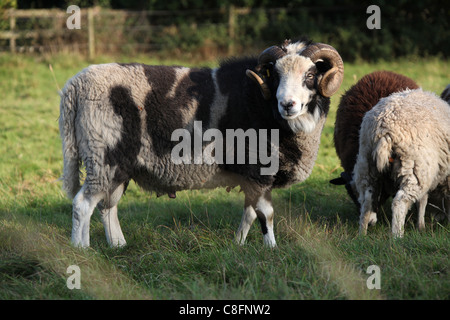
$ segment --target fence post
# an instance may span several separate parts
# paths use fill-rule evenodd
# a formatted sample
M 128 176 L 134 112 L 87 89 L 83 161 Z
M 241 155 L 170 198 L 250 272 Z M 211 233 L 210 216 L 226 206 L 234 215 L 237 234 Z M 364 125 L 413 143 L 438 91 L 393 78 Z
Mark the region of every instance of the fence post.
M 10 24 L 10 30 L 12 34 L 10 40 L 10 49 L 11 53 L 15 53 L 16 51 L 16 35 L 14 34 L 16 25 L 16 20 L 14 8 L 9 10 Z
M 93 8 L 89 7 L 88 10 L 87 19 L 88 17 L 88 53 L 89 59 L 93 59 L 95 55 L 95 42 L 94 35 L 95 37 L 94 22 L 94 12 Z
M 234 54 L 235 31 L 236 14 L 234 5 L 230 4 L 228 8 L 228 33 L 229 37 L 228 48 L 228 54 L 230 55 Z

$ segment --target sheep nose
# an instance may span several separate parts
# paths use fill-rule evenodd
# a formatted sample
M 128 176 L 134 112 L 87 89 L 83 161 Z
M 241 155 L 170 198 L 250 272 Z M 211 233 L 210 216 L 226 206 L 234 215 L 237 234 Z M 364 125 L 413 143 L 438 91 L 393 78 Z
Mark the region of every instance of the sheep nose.
M 284 101 L 279 104 L 283 107 L 284 110 L 288 111 L 296 104 L 295 101 L 289 100 L 288 101 Z

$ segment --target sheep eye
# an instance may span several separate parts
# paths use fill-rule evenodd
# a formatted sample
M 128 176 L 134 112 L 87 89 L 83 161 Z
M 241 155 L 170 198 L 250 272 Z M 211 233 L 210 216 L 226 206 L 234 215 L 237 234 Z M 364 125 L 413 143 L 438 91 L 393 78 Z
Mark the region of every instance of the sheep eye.
M 306 79 L 311 80 L 313 79 L 315 75 L 312 73 L 307 73 L 306 75 Z

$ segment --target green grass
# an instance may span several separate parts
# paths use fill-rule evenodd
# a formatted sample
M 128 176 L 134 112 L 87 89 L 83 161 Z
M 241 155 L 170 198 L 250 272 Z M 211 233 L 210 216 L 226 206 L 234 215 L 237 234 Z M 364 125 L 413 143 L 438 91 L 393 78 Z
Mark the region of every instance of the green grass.
M 275 227 L 278 248 L 274 250 L 263 247 L 259 225 L 255 223 L 248 236 L 248 243 L 242 247 L 233 244 L 234 232 L 239 225 L 243 204 L 243 194 L 234 189 L 228 194 L 224 189 L 179 192 L 176 201 L 165 197 L 157 198 L 142 191 L 132 183 L 119 205 L 119 217 L 128 245 L 120 250 L 107 247 L 102 224 L 96 214 L 91 221 L 91 249 L 80 250 L 70 246 L 71 218 L 71 203 L 61 191 L 62 156 L 58 129 L 59 101 L 58 91 L 48 67 L 51 62 L 60 88 L 67 79 L 91 63 L 78 56 L 61 55 L 35 57 L 4 54 L 0 56 L 0 263 L 0 299 L 450 299 L 449 227 L 428 219 L 426 231 L 420 234 L 414 227 L 415 216 L 408 218 L 406 234 L 403 239 L 393 240 L 389 234 L 390 209 L 387 205 L 377 226 L 370 229 L 367 237 L 358 237 L 358 222 L 356 210 L 343 189 L 329 184 L 329 180 L 338 176 L 341 170 L 333 145 L 333 124 L 340 95 L 365 74 L 382 69 L 398 72 L 415 79 L 424 89 L 440 93 L 448 82 L 449 64 L 438 59 L 413 58 L 392 62 L 346 64 L 344 84 L 332 100 L 331 110 L 322 137 L 318 159 L 310 179 L 289 189 L 274 191 Z M 146 56 L 121 58 L 101 57 L 91 64 L 113 61 L 176 64 L 190 64 L 182 61 L 156 61 Z M 81 267 L 81 290 L 70 290 L 66 288 L 67 267 L 75 264 Z M 366 269 L 371 265 L 378 265 L 381 270 L 381 290 L 368 290 Z M 211 67 L 215 62 L 204 62 Z

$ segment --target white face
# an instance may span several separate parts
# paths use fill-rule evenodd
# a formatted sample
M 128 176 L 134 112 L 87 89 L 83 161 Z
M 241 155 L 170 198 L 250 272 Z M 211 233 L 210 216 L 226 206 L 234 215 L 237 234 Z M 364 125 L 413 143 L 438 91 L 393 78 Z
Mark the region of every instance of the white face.
M 308 104 L 316 93 L 314 86 L 314 79 L 316 70 L 315 65 L 310 59 L 296 54 L 288 55 L 278 60 L 274 66 L 279 75 L 280 80 L 276 95 L 278 102 L 278 110 L 282 118 L 288 121 L 288 123 L 295 132 L 301 130 L 307 132 L 311 132 L 314 128 L 320 116 L 318 110 L 312 114 L 308 112 Z

